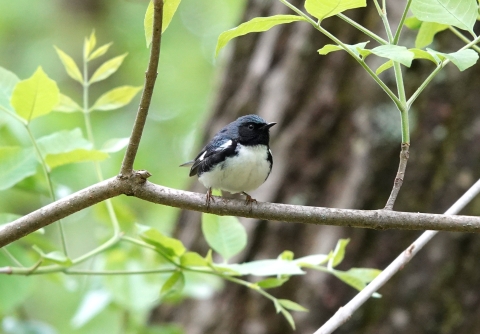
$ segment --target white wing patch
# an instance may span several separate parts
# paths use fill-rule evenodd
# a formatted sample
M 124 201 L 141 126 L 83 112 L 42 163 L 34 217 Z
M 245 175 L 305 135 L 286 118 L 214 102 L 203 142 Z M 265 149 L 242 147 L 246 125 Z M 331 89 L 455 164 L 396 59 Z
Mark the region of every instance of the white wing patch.
M 229 140 L 223 144 L 214 151 L 220 151 L 224 150 L 228 148 L 232 145 L 232 141 L 230 140 Z
M 204 158 L 206 154 L 206 150 L 198 159 L 200 161 L 202 161 Z

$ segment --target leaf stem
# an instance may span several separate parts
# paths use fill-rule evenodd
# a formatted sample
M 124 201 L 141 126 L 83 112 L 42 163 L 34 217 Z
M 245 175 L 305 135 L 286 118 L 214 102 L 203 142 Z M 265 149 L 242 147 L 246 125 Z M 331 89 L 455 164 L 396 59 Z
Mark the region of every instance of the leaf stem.
M 407 0 L 407 2 L 401 18 L 394 37 L 392 43 L 395 45 L 397 45 L 399 41 L 404 24 L 407 14 L 411 4 L 412 0 Z
M 437 66 L 413 94 L 407 102 L 407 108 L 410 109 L 410 108 L 413 103 L 433 79 L 439 72 L 442 68 L 446 66 L 450 61 L 451 60 L 445 59 L 439 64 Z M 471 48 L 480 42 L 480 35 L 473 40 L 467 44 L 463 47 L 458 50 L 462 50 L 466 49 Z
M 363 60 L 352 51 L 346 47 L 346 45 L 316 22 L 303 12 L 292 4 L 285 0 L 278 0 L 281 2 L 292 10 L 296 13 L 304 18 L 318 30 L 330 39 L 336 43 L 340 46 L 358 62 L 377 83 L 387 94 L 393 101 L 397 105 L 400 110 L 401 106 L 401 102 L 397 97 L 388 87 Z
M 25 275 L 34 275 L 50 273 L 57 272 L 65 272 L 69 269 L 57 264 L 38 267 L 39 263 L 36 267 L 26 268 L 11 268 L 10 274 Z M 107 241 L 103 244 L 89 252 L 71 261 L 73 266 L 81 263 L 90 258 L 102 252 L 118 243 L 121 238 L 121 234 L 120 236 L 114 236 Z
M 387 41 L 368 29 L 351 19 L 347 16 L 341 13 L 335 15 L 355 28 L 362 32 L 369 37 L 370 37 L 379 43 L 379 44 L 384 45 L 388 44 L 388 41 Z
M 387 34 L 389 44 L 392 44 L 393 40 L 393 36 L 386 13 L 385 3 L 383 3 L 384 7 L 382 9 L 380 6 L 378 2 L 378 0 L 374 0 L 375 7 L 377 8 L 378 13 L 381 18 L 385 28 L 385 30 Z
M 38 159 L 42 167 L 43 172 L 48 186 L 50 196 L 53 202 L 55 202 L 56 198 L 48 167 L 46 163 L 35 139 L 28 123 L 24 125 L 26 130 L 32 143 Z M 68 257 L 68 252 L 66 239 L 62 220 L 58 220 L 59 224 L 57 224 L 63 250 L 64 254 Z
M 16 120 L 22 124 L 25 125 L 27 124 L 25 120 L 20 117 L 15 113 L 1 105 L 0 106 L 0 110 L 4 111 L 5 113 L 9 115 Z
M 153 274 L 172 273 L 178 269 L 146 269 L 144 270 L 110 270 L 106 271 L 96 270 L 65 270 L 64 273 L 70 275 L 126 275 Z
M 464 35 L 457 29 L 453 26 L 449 26 L 449 30 L 453 33 L 459 38 L 466 43 L 471 43 L 470 39 L 468 38 Z M 478 46 L 474 45 L 473 45 L 470 47 L 479 53 L 480 53 L 480 49 Z
M 88 139 L 92 144 L 94 149 L 96 149 L 95 140 L 92 127 L 89 106 L 89 90 L 90 84 L 88 78 L 88 59 L 84 53 L 83 64 L 83 76 L 84 80 L 83 85 L 83 111 L 85 126 L 87 134 Z M 119 235 L 121 231 L 119 222 L 114 209 L 113 204 L 111 199 L 106 199 L 105 203 L 114 231 L 114 235 Z M 94 167 L 96 172 L 97 178 L 101 183 L 104 179 L 100 164 L 98 161 L 93 161 Z
M 24 267 L 24 265 L 20 263 L 20 261 L 9 251 L 8 251 L 6 247 L 2 247 L 4 248 L 0 248 L 5 255 L 15 264 L 20 267 Z

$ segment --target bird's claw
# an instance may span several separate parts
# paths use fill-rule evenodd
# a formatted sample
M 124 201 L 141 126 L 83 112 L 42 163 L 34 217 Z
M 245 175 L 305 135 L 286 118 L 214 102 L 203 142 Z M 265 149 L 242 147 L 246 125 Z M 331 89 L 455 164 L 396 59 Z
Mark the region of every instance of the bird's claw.
M 248 194 L 244 192 L 242 193 L 246 196 L 245 205 L 250 206 L 250 212 L 252 212 L 253 204 L 253 203 L 257 204 L 257 200 L 253 198 Z
M 209 188 L 206 194 L 206 205 L 208 209 L 210 207 L 210 202 L 215 202 L 214 197 L 212 195 L 212 190 L 213 189 Z

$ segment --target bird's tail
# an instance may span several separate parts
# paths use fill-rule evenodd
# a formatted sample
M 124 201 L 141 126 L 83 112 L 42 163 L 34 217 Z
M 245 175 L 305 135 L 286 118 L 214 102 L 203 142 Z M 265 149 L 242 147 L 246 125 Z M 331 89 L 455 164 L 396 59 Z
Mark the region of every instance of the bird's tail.
M 193 160 L 186 162 L 180 165 L 179 167 L 186 167 L 190 166 L 194 164 L 194 160 Z

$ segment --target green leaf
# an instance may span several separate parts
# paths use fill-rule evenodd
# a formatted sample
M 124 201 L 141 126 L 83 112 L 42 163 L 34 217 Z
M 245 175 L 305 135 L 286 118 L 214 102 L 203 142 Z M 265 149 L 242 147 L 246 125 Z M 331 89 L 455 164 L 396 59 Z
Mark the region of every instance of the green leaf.
M 152 41 L 153 31 L 153 23 L 154 9 L 154 5 L 152 0 L 150 0 L 149 4 L 148 4 L 144 19 L 144 29 L 146 41 L 147 48 L 149 47 Z M 162 30 L 163 28 L 163 20 L 162 22 Z
M 215 268 L 222 268 L 229 269 L 242 275 L 266 276 L 289 275 L 302 275 L 306 273 L 300 268 L 298 264 L 293 261 L 289 261 L 280 259 L 267 259 L 238 264 L 226 264 L 216 265 Z
M 226 261 L 233 256 L 237 254 L 244 249 L 247 243 L 247 234 L 243 225 L 238 220 L 236 217 L 228 216 L 220 216 L 203 213 L 202 216 L 202 231 L 205 238 L 210 247 L 220 254 L 224 259 Z
M 394 64 L 392 60 L 388 60 L 388 61 L 381 65 L 377 68 L 376 73 L 378 75 L 385 71 L 386 70 L 392 67 L 393 67 Z
M 351 239 L 340 239 L 338 241 L 332 256 L 329 260 L 328 265 L 329 268 L 332 268 L 336 266 L 342 262 L 344 258 L 345 253 L 345 249 L 348 244 L 350 240 Z
M 10 100 L 15 86 L 20 80 L 14 73 L 7 70 L 1 67 L 0 68 L 0 106 L 8 110 L 13 111 L 13 110 L 10 104 Z
M 63 64 L 68 75 L 73 79 L 77 81 L 82 84 L 83 84 L 83 77 L 77 65 L 73 59 L 63 51 L 55 46 L 54 47 L 60 59 Z
M 283 308 L 280 304 L 277 299 L 273 299 L 273 301 L 275 308 L 277 314 L 281 312 Z
M 360 291 L 369 283 L 376 277 L 381 273 L 381 270 L 376 269 L 364 268 L 351 268 L 349 271 L 330 270 L 331 273 L 341 280 L 347 284 Z
M 160 295 L 162 299 L 168 296 L 181 294 L 180 293 L 182 292 L 185 285 L 185 279 L 184 275 L 182 271 L 175 271 L 167 280 L 163 285 L 160 292 Z
M 199 254 L 195 252 L 186 252 L 180 257 L 180 262 L 182 266 L 197 266 L 208 267 L 209 263 Z
M 293 318 L 289 312 L 282 308 L 281 311 L 282 314 L 288 322 L 292 328 L 293 329 L 295 330 L 295 324 Z
M 60 166 L 68 164 L 89 161 L 100 161 L 108 158 L 108 154 L 104 152 L 96 150 L 76 149 L 65 153 L 53 154 L 46 154 L 45 161 L 51 170 Z
M 49 154 L 55 154 L 64 153 L 72 151 L 76 149 L 83 149 L 90 150 L 94 144 L 83 138 L 82 132 L 80 128 L 76 128 L 72 130 L 65 130 L 57 132 L 51 134 L 37 139 L 37 143 L 41 152 L 44 157 Z
M 6 319 L 6 315 L 18 311 L 18 307 L 22 307 L 22 305 L 30 296 L 36 287 L 35 280 L 30 277 L 23 277 L 15 275 L 0 275 L 0 296 L 2 296 L 0 300 L 0 314 L 2 314 L 3 319 Z M 7 249 L 22 263 L 28 263 L 32 261 L 27 255 L 26 250 L 18 243 L 14 243 L 7 246 Z M 5 257 L 3 252 L 0 252 L 0 267 L 9 266 L 13 264 Z M 19 331 L 14 333 L 27 333 L 25 332 Z M 2 325 L 0 328 L 5 329 Z
M 15 87 L 12 94 L 11 103 L 18 115 L 25 120 L 29 122 L 35 118 L 45 115 L 51 112 L 53 108 L 58 104 L 60 94 L 56 82 L 49 78 L 40 66 L 31 77 L 25 80 L 20 81 Z
M 420 28 L 415 41 L 415 48 L 423 48 L 429 45 L 433 42 L 434 37 L 437 33 L 442 31 L 448 28 L 450 26 L 443 24 L 431 22 L 423 22 Z
M 95 290 L 91 290 L 84 294 L 79 306 L 71 320 L 71 325 L 75 328 L 79 328 L 83 326 L 104 310 L 110 303 L 112 298 L 111 294 L 107 291 L 102 289 L 97 289 Z
M 368 40 L 367 42 L 363 42 L 352 45 L 344 44 L 345 46 L 355 54 L 360 57 L 361 53 L 359 52 L 367 49 L 365 49 L 367 43 L 369 43 Z M 329 44 L 326 45 L 317 51 L 321 55 L 325 55 L 331 52 L 339 51 L 340 50 L 344 50 L 341 46 L 337 45 Z
M 82 111 L 82 107 L 79 106 L 76 102 L 66 95 L 60 93 L 59 103 L 53 108 L 54 111 L 70 113 L 80 111 Z
M 380 57 L 387 58 L 394 61 L 394 62 L 398 62 L 410 68 L 414 56 L 413 52 L 409 51 L 406 47 L 402 46 L 392 45 L 382 45 L 372 49 L 368 51 Z
M 57 264 L 64 266 L 64 267 L 68 267 L 72 265 L 72 261 L 63 253 L 59 251 L 55 251 L 47 253 L 44 253 L 38 246 L 34 245 L 32 247 L 33 251 L 34 250 L 44 259 Z
M 32 149 L 23 149 L 20 147 L 0 147 L 0 190 L 7 189 L 15 185 L 15 184 L 28 177 L 35 174 L 38 162 Z
M 283 260 L 292 261 L 294 258 L 294 253 L 292 251 L 286 250 L 285 249 L 278 257 L 278 258 Z
M 303 17 L 295 15 L 274 15 L 276 16 L 264 17 L 257 17 L 234 28 L 221 33 L 218 39 L 215 54 L 215 56 L 218 56 L 219 51 L 231 40 L 234 38 L 245 35 L 249 33 L 256 32 L 261 32 L 266 31 L 277 25 L 289 23 L 299 21 L 306 21 Z
M 206 256 L 205 255 L 205 260 L 209 265 L 213 265 L 213 250 L 211 249 L 209 249 Z
M 161 232 L 155 229 L 147 227 L 147 229 L 139 234 L 139 235 L 142 240 L 158 249 L 161 252 L 170 257 L 179 257 L 183 255 L 186 251 L 185 247 L 180 240 L 163 235 Z
M 305 8 L 308 13 L 320 20 L 336 15 L 346 10 L 351 9 L 362 7 L 366 7 L 366 0 L 305 0 Z
M 116 57 L 115 57 L 109 60 L 104 63 L 96 70 L 92 76 L 89 81 L 90 84 L 103 80 L 107 78 L 111 75 L 116 72 L 121 65 L 124 59 L 127 55 L 127 53 L 124 54 Z
M 88 59 L 90 54 L 93 50 L 94 49 L 96 44 L 96 40 L 95 31 L 93 30 L 89 38 L 85 38 L 84 45 L 83 49 L 84 59 Z
M 287 279 L 289 278 L 268 278 L 255 283 L 258 285 L 258 286 L 264 289 L 266 289 L 278 287 L 282 285 L 289 280 Z
M 420 27 L 422 23 L 422 21 L 418 20 L 419 19 L 414 16 L 413 16 L 406 18 L 404 24 L 407 27 L 412 30 L 418 30 Z
M 165 0 L 164 2 L 162 26 L 162 33 L 167 29 L 181 1 L 182 0 Z M 147 47 L 149 47 L 152 41 L 153 31 L 153 24 L 154 8 L 153 1 L 151 0 L 147 8 L 144 20 L 144 28 Z
M 113 89 L 102 95 L 94 104 L 91 108 L 91 110 L 96 110 L 105 111 L 118 109 L 128 104 L 142 88 L 142 86 L 122 86 Z
M 99 57 L 105 54 L 113 43 L 111 42 L 100 47 L 96 50 L 89 56 L 87 60 L 90 61 Z
M 449 0 L 414 0 L 412 3 L 410 8 L 415 16 L 420 20 L 426 22 L 432 22 L 455 26 L 461 29 L 469 31 L 473 34 L 473 29 L 478 13 L 478 5 L 477 0 L 457 0 L 453 1 Z
M 128 137 L 126 138 L 114 138 L 110 139 L 102 145 L 101 151 L 108 153 L 114 153 L 119 151 L 126 147 L 128 145 L 130 138 Z
M 290 300 L 284 299 L 278 299 L 278 302 L 285 308 L 289 310 L 296 311 L 304 312 L 308 312 L 309 310 L 301 305 Z
M 301 267 L 304 266 L 308 265 L 312 265 L 317 266 L 325 263 L 331 258 L 333 253 L 331 253 L 327 255 L 323 254 L 318 254 L 310 255 L 293 260 L 294 263 Z
M 458 67 L 461 72 L 468 68 L 474 65 L 477 61 L 479 57 L 478 53 L 470 49 L 460 50 L 456 52 L 447 54 L 438 52 L 427 48 L 427 52 L 431 54 L 434 58 L 438 58 L 441 60 L 445 59 L 449 59 L 452 63 Z
M 437 60 L 428 52 L 420 49 L 413 48 L 408 50 L 414 53 L 414 59 L 426 59 L 431 61 L 436 64 L 437 64 Z

